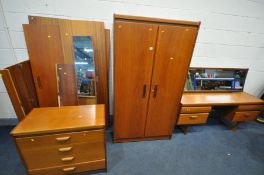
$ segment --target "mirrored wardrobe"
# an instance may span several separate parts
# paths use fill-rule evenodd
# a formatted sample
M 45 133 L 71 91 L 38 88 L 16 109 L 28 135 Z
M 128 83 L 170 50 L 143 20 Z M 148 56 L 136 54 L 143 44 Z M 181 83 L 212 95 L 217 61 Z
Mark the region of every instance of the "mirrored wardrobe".
M 108 120 L 108 65 L 110 40 L 109 35 L 109 30 L 104 28 L 104 22 L 92 21 L 73 20 L 33 16 L 29 16 L 29 24 L 24 24 L 23 26 L 26 43 L 27 45 L 33 80 L 38 101 L 40 107 L 48 107 L 76 105 L 99 104 L 105 104 L 106 118 L 106 124 Z M 19 105 L 20 99 L 17 99 Z

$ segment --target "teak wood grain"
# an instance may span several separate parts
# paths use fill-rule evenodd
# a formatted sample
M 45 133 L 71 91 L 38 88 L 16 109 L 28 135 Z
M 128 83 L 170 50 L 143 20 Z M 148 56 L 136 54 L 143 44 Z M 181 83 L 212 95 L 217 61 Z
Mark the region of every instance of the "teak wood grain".
M 58 25 L 38 25 L 24 24 L 23 27 L 29 55 L 31 65 L 39 102 L 40 107 L 58 106 L 57 80 L 56 79 L 56 64 L 64 62 L 59 29 Z
M 34 108 L 39 107 L 36 91 L 33 78 L 32 72 L 29 59 L 26 61 L 22 62 L 11 66 L 6 68 L 7 69 L 9 70 L 11 76 L 22 106 L 24 110 L 25 114 L 27 114 Z
M 71 137 L 71 134 L 63 134 L 68 135 L 71 139 L 60 143 L 55 139 L 63 136 L 56 136 L 51 140 L 52 135 L 38 136 L 41 137 L 40 139 L 37 137 L 21 138 L 17 138 L 16 141 L 21 151 L 21 153 L 26 163 L 29 170 L 35 169 L 46 168 L 54 166 L 61 166 L 69 164 L 85 162 L 91 161 L 99 159 L 105 159 L 104 140 L 104 130 L 100 130 L 86 131 L 79 132 L 78 140 Z M 24 144 L 21 144 L 21 139 L 23 140 Z M 45 137 L 50 137 L 46 140 Z M 44 141 L 47 140 L 48 142 Z M 34 141 L 31 140 L 34 139 Z
M 177 122 L 178 125 L 193 124 L 202 124 L 207 122 L 208 114 L 209 113 L 197 113 L 195 114 L 181 114 L 180 113 L 179 118 Z
M 10 73 L 8 69 L 2 69 L 4 70 L 0 70 L 0 74 L 2 78 L 6 88 L 9 96 L 14 108 L 15 112 L 17 116 L 20 121 L 25 117 L 25 112 L 22 106 L 21 107 L 21 102 L 17 91 L 12 78 Z
M 56 65 L 57 69 L 57 74 L 58 80 L 57 78 L 59 92 L 59 96 L 60 106 L 69 106 L 78 105 L 77 90 L 77 85 L 75 72 L 75 68 L 73 64 L 58 64 Z
M 74 174 L 79 173 L 87 171 L 98 170 L 104 170 L 106 167 L 106 160 L 104 159 L 100 159 L 102 160 L 97 160 L 86 162 L 79 163 L 75 164 L 71 164 L 62 166 L 52 167 L 48 168 L 38 169 L 30 171 L 29 172 L 30 175 L 57 175 Z
M 81 106 L 72 106 L 56 107 L 38 108 L 34 108 L 20 124 L 12 130 L 11 134 L 14 136 L 23 136 L 31 134 L 32 135 L 50 133 L 55 133 L 65 131 L 76 131 L 86 129 L 99 129 L 104 128 L 105 124 L 105 120 L 104 105 L 85 105 Z
M 126 22 L 122 22 L 116 21 L 114 25 L 115 30 L 114 31 L 114 66 L 115 64 L 114 73 L 114 111 L 115 115 L 114 124 L 114 138 L 116 139 L 121 138 L 144 137 L 146 116 L 147 114 L 148 102 L 152 72 L 152 69 L 156 44 L 156 38 L 158 27 L 157 25 L 140 23 Z
M 21 149 L 25 150 L 44 149 L 52 147 L 53 148 L 58 148 L 57 150 L 61 148 L 66 148 L 71 146 L 68 145 L 73 145 L 73 144 L 86 142 L 90 140 L 97 140 L 98 138 L 102 138 L 102 134 L 104 133 L 102 129 L 96 129 L 94 130 L 88 130 L 72 132 L 66 132 L 55 134 L 46 134 L 37 136 L 31 135 L 29 135 L 21 137 L 17 137 L 16 139 L 16 143 L 19 147 Z M 58 141 L 57 139 L 59 138 L 68 138 L 67 140 L 63 141 Z M 71 149 L 68 151 L 63 151 L 65 152 L 69 152 L 73 150 Z
M 245 92 L 235 92 L 229 93 L 231 92 L 227 93 L 184 93 L 182 97 L 181 102 L 182 106 L 200 106 L 211 105 L 216 106 L 235 105 L 264 105 L 264 101 L 256 97 Z
M 106 119 L 106 123 L 108 123 L 109 108 L 108 95 L 108 72 L 107 74 L 108 67 L 107 56 L 109 56 L 106 52 L 108 48 L 108 42 L 107 40 L 109 36 L 107 32 L 105 31 L 103 22 L 91 21 L 74 20 L 54 18 L 34 16 L 29 16 L 29 23 L 31 24 L 54 25 L 58 25 L 60 29 L 60 33 L 62 44 L 64 56 L 64 63 L 73 64 L 74 60 L 73 46 L 72 39 L 73 36 L 92 36 L 93 43 L 94 49 L 94 56 L 96 76 L 98 80 L 96 84 L 97 92 L 97 98 L 96 102 L 99 104 L 105 104 Z
M 197 36 L 198 28 L 196 27 L 180 26 L 174 26 L 160 25 L 159 28 L 158 35 L 154 65 L 151 86 L 152 91 L 150 95 L 145 135 L 148 136 L 171 135 L 173 129 L 175 124 L 181 97 L 185 81 L 186 76 L 192 55 L 195 41 Z
M 114 14 L 114 18 L 120 20 L 128 20 L 142 22 L 150 22 L 162 24 L 166 23 L 167 24 L 185 25 L 195 26 L 198 27 L 200 26 L 200 22 L 189 21 L 177 20 L 168 19 L 154 18 L 148 17 L 136 16 L 124 15 L 118 14 Z

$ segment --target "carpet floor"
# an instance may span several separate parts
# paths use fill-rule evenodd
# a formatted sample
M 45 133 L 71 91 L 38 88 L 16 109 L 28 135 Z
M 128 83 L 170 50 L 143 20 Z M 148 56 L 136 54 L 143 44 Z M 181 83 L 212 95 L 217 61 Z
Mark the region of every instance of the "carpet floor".
M 249 122 L 241 124 L 238 130 L 234 133 L 221 124 L 216 122 L 212 122 L 206 125 L 194 126 L 186 136 L 178 129 L 175 130 L 171 140 L 145 141 L 139 142 L 119 143 L 113 144 L 111 138 L 111 130 L 107 131 L 107 157 L 108 169 L 107 173 L 103 172 L 95 174 L 100 175 L 108 174 L 111 175 L 264 175 L 264 125 L 254 122 Z M 19 157 L 12 139 L 9 134 L 13 126 L 0 126 L 0 175 L 27 175 L 26 171 Z

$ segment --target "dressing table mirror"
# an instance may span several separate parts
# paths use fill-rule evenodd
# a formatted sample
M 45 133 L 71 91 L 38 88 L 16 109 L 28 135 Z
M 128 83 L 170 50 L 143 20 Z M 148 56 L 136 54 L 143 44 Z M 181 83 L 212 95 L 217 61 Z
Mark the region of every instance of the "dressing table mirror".
M 236 92 L 243 91 L 248 69 L 234 68 L 202 68 L 190 67 L 186 79 L 184 91 L 187 92 L 212 92 L 210 91 L 219 92 Z

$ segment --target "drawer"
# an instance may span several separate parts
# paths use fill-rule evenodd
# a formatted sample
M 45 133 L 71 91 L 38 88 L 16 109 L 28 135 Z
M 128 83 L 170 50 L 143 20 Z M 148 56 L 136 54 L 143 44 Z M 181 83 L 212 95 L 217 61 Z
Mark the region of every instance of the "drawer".
M 260 109 L 264 108 L 264 105 L 240 105 L 237 110 L 240 111 L 253 111 L 262 110 Z
M 211 111 L 211 107 L 209 106 L 205 106 L 207 107 L 182 107 L 181 109 L 181 113 L 207 113 Z
M 106 155 L 105 154 L 105 149 L 104 134 L 103 130 L 101 131 L 91 132 L 87 133 L 88 137 L 91 136 L 90 140 L 86 139 L 86 142 L 79 142 L 74 144 L 60 145 L 56 145 L 44 147 L 28 149 L 20 149 L 20 152 L 29 170 L 44 168 L 56 166 L 60 166 L 70 164 L 85 162 L 97 160 L 101 159 L 105 159 Z
M 16 139 L 17 146 L 22 150 L 26 150 L 27 149 L 31 150 L 37 148 L 44 148 L 48 147 L 64 145 L 77 143 L 82 142 L 84 142 L 97 139 L 98 135 L 98 134 L 103 133 L 103 130 L 95 130 L 93 131 L 85 131 L 68 133 L 56 134 L 47 135 L 37 136 L 17 138 Z
M 93 161 L 80 163 L 76 164 L 72 164 L 64 166 L 54 167 L 47 168 L 34 170 L 29 170 L 29 174 L 32 175 L 61 175 L 70 174 L 74 174 L 82 172 L 90 171 L 95 170 L 101 170 L 106 169 L 106 160 L 104 159 L 100 160 Z
M 207 122 L 208 114 L 209 113 L 197 113 L 195 114 L 180 114 L 177 124 L 179 125 L 188 124 L 202 124 Z
M 236 112 L 232 120 L 233 121 L 239 121 L 237 122 L 241 121 L 244 121 L 255 120 L 257 116 L 260 112 L 261 111 L 250 111 L 246 112 Z

